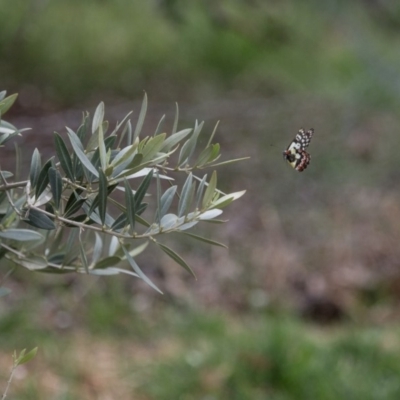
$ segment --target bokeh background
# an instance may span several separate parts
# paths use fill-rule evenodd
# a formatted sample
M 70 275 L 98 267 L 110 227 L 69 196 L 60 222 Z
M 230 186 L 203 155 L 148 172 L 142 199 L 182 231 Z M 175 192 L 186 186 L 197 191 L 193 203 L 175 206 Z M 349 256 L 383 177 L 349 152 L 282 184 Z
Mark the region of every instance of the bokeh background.
M 51 277 L 18 269 L 3 283 L 14 291 L 0 303 L 0 379 L 5 388 L 13 350 L 40 346 L 37 359 L 18 369 L 9 396 L 15 399 L 108 399 L 171 400 L 263 399 L 274 400 L 317 399 L 400 399 L 400 4 L 393 0 L 330 1 L 326 0 L 228 0 L 216 1 L 152 0 L 58 0 L 0 0 L 0 89 L 19 93 L 18 102 L 5 118 L 18 127 L 33 127 L 19 143 L 27 164 L 35 146 L 47 157 L 53 153 L 52 131 L 65 132 L 64 126 L 78 127 L 83 109 L 92 112 L 103 99 L 109 121 L 116 121 L 132 109 L 137 117 L 144 90 L 149 95 L 149 109 L 145 129 L 152 133 L 163 113 L 171 126 L 176 102 L 180 103 L 181 127 L 192 126 L 195 119 L 206 121 L 205 130 L 211 133 L 216 122 L 221 120 L 217 137 L 225 159 L 248 156 L 252 159 L 219 169 L 220 188 L 229 192 L 246 189 L 248 193 L 225 211 L 228 224 L 196 227 L 195 232 L 229 244 L 229 251 L 170 238 L 170 243 L 190 263 L 198 277 L 197 282 L 162 254 L 144 254 L 140 265 L 166 294 L 162 297 L 140 281 L 125 277 L 99 278 L 81 276 Z M 310 148 L 312 162 L 303 174 L 292 170 L 282 159 L 282 153 L 300 127 L 316 129 Z M 1 152 L 1 164 L 12 164 L 15 154 L 12 146 Z M 10 266 L 4 264 L 0 275 L 5 277 Z

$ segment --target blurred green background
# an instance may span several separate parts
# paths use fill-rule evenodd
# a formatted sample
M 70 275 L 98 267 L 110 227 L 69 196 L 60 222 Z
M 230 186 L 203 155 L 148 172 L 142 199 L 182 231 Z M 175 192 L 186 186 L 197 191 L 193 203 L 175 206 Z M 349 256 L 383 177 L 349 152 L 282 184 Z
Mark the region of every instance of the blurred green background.
M 251 160 L 222 168 L 218 175 L 223 191 L 247 190 L 247 194 L 224 212 L 229 224 L 198 227 L 194 233 L 208 235 L 229 245 L 229 251 L 186 241 L 172 242 L 175 247 L 193 267 L 199 279 L 195 281 L 161 254 L 144 254 L 140 264 L 165 293 L 162 297 L 140 282 L 128 278 L 51 277 L 18 270 L 4 283 L 14 291 L 0 302 L 0 374 L 5 388 L 13 349 L 40 346 L 36 359 L 18 370 L 9 396 L 15 399 L 179 399 L 183 400 L 250 399 L 286 400 L 303 399 L 400 399 L 400 160 L 400 3 L 388 0 L 329 1 L 305 0 L 233 0 L 211 1 L 157 0 L 15 1 L 0 0 L 0 89 L 19 93 L 18 103 L 7 117 L 17 127 L 33 126 L 21 143 L 28 160 L 34 146 L 49 156 L 53 150 L 51 133 L 67 125 L 77 128 L 83 109 L 92 110 L 103 99 L 111 122 L 132 108 L 137 117 L 144 90 L 149 96 L 149 117 L 144 128 L 151 132 L 164 112 L 172 122 L 175 100 L 180 104 L 181 127 L 191 126 L 195 119 L 205 120 L 208 132 L 221 120 L 217 136 L 224 158 L 251 156 Z M 310 148 L 311 166 L 299 175 L 282 160 L 282 152 L 300 127 L 316 129 Z M 6 155 L 10 162 L 15 155 L 11 146 Z M 3 278 L 10 266 L 3 265 Z

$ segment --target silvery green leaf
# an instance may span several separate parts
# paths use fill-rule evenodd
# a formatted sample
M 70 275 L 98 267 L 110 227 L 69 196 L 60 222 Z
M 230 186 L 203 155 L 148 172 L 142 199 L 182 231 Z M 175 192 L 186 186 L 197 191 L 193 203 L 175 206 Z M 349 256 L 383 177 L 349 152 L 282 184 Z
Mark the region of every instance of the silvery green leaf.
M 28 241 L 39 240 L 43 238 L 42 234 L 39 233 L 39 232 L 27 229 L 19 229 L 9 228 L 11 229 L 7 229 L 0 231 L 0 238 L 19 241 Z
M 241 161 L 247 160 L 251 157 L 243 157 L 241 158 L 240 158 L 229 160 L 214 164 L 210 165 L 210 167 L 215 167 L 225 165 L 231 164 L 236 162 Z M 214 161 L 216 161 L 215 159 Z
M 68 133 L 68 135 L 74 151 L 76 155 L 82 163 L 86 169 L 92 173 L 95 177 L 99 177 L 99 173 L 98 172 L 85 154 L 83 150 L 83 146 L 78 137 L 73 131 L 68 128 L 67 127 Z
M 173 134 L 165 140 L 161 149 L 162 150 L 168 151 L 172 148 L 187 136 L 192 132 L 192 128 L 188 128 L 180 131 Z
M 104 225 L 105 221 L 107 202 L 108 193 L 107 190 L 107 186 L 108 182 L 106 177 L 104 173 L 100 168 L 99 171 L 99 192 L 98 196 L 99 202 L 99 215 L 102 222 L 102 225 Z
M 5 98 L 0 101 L 0 115 L 2 116 L 8 111 L 15 101 L 18 95 L 19 94 L 14 94 Z
M 212 149 L 212 151 L 209 158 L 208 163 L 215 162 L 218 158 L 219 160 L 220 154 L 220 145 L 217 143 L 211 145 Z
M 178 165 L 180 166 L 188 162 L 195 149 L 197 142 L 198 137 L 204 124 L 204 121 L 197 125 L 197 120 L 196 122 L 194 131 L 192 135 L 185 143 L 182 148 L 179 156 Z
M 129 183 L 125 178 L 124 182 L 125 188 L 125 199 L 127 215 L 130 226 L 130 233 L 133 234 L 135 225 L 136 204 L 134 196 L 130 187 Z
M 161 218 L 160 212 L 161 208 L 161 186 L 159 174 L 159 172 L 157 169 L 156 178 L 156 202 L 157 206 L 156 210 L 156 214 L 155 218 L 157 223 L 159 223 Z
M 118 264 L 121 260 L 121 258 L 116 256 L 110 256 L 102 259 L 94 265 L 93 269 L 102 269 L 107 268 L 114 265 Z
M 53 157 L 45 163 L 41 170 L 37 179 L 37 183 L 36 187 L 35 194 L 36 199 L 38 199 L 41 194 L 46 188 L 46 187 L 49 183 L 49 179 L 48 172 L 50 168 L 53 164 L 53 158 L 55 157 Z
M 115 254 L 118 249 L 120 245 L 119 246 L 119 241 L 117 237 L 116 236 L 112 236 L 110 242 L 108 253 L 108 255 L 109 257 L 115 255 Z
M 137 208 L 140 206 L 150 184 L 151 180 L 152 179 L 154 170 L 150 169 L 149 173 L 147 175 L 143 180 L 137 190 L 134 196 L 135 206 Z
M 2 101 L 5 97 L 7 93 L 7 92 L 8 91 L 4 90 L 0 92 L 0 101 Z
M 100 236 L 96 231 L 95 234 L 95 243 L 94 243 L 92 259 L 92 264 L 96 264 L 99 259 L 100 259 L 102 252 L 103 246 L 103 242 Z
M 181 192 L 178 208 L 178 216 L 180 217 L 186 214 L 191 204 L 192 196 L 191 197 L 193 182 L 192 173 L 190 173 L 187 178 Z
M 198 218 L 200 220 L 208 220 L 213 219 L 222 214 L 223 212 L 222 210 L 213 208 L 215 209 L 209 210 L 208 210 L 200 214 Z
M 193 168 L 200 167 L 201 167 L 206 164 L 209 160 L 213 152 L 213 146 L 209 146 L 204 149 L 203 150 L 200 154 L 193 166 Z
M 80 253 L 82 264 L 87 274 L 89 272 L 88 261 L 87 262 L 86 252 L 83 243 L 82 237 L 81 236 L 82 232 L 80 229 L 79 236 L 79 245 Z
M 182 232 L 183 234 L 195 239 L 206 243 L 209 244 L 225 248 L 229 248 L 225 245 L 219 242 L 214 241 L 207 238 L 206 238 L 186 232 Z
M 189 221 L 178 226 L 177 229 L 179 231 L 183 231 L 189 229 L 190 229 L 197 224 L 198 224 L 199 221 L 197 220 L 193 221 Z
M 136 247 L 129 251 L 129 254 L 133 257 L 135 257 L 143 252 L 147 247 L 149 243 L 148 241 Z
M 125 254 L 127 260 L 137 275 L 143 280 L 150 286 L 161 294 L 164 294 L 158 288 L 142 271 L 133 258 L 129 253 L 125 246 L 121 245 L 122 248 Z
M 120 271 L 117 269 L 112 267 L 108 267 L 104 269 L 92 269 L 87 272 L 91 275 L 98 276 L 109 276 L 116 275 L 120 274 Z
M 39 152 L 37 148 L 36 147 L 32 155 L 30 171 L 30 176 L 31 188 L 34 189 L 36 187 L 41 169 L 41 157 Z
M 82 198 L 76 198 L 74 192 L 71 195 L 69 200 L 66 205 L 64 217 L 67 218 L 76 213 L 82 206 L 85 203 L 86 199 Z
M 142 104 L 140 113 L 138 119 L 134 134 L 133 140 L 134 140 L 139 136 L 142 129 L 146 114 L 147 110 L 147 95 L 145 92 Z
M 61 176 L 56 168 L 50 167 L 48 172 L 49 176 L 49 180 L 52 194 L 56 209 L 57 209 L 58 211 L 60 202 L 62 191 L 62 180 Z
M 92 134 L 94 134 L 103 122 L 104 118 L 104 103 L 102 102 L 100 102 L 96 109 L 93 117 L 92 126 Z
M 196 209 L 199 209 L 201 201 L 203 197 L 203 194 L 206 181 L 207 177 L 207 174 L 205 174 L 198 187 L 196 195 Z M 196 175 L 195 178 L 197 178 Z
M 73 168 L 71 157 L 63 140 L 59 134 L 55 132 L 55 134 L 54 132 L 56 152 L 58 157 L 62 168 L 66 174 L 69 179 L 72 180 L 74 179 Z
M 102 169 L 104 170 L 107 168 L 108 164 L 108 162 L 106 154 L 107 154 L 105 145 L 103 129 L 102 125 L 100 125 L 98 130 L 99 132 L 98 141 L 98 145 L 100 160 Z
M 80 142 L 84 142 L 85 139 L 89 130 L 90 120 L 88 112 L 84 112 L 83 115 L 82 122 L 78 129 L 76 133 L 79 138 L 82 141 Z
M 139 275 L 129 270 L 124 269 L 120 268 L 112 267 L 112 269 L 118 271 L 116 272 L 125 274 L 139 278 Z
M 218 120 L 211 135 L 208 142 L 206 147 L 210 146 L 211 144 L 217 129 L 219 124 L 219 122 Z
M 160 222 L 160 226 L 163 230 L 167 230 L 172 228 L 176 226 L 178 223 L 178 216 L 174 214 L 167 214 L 162 217 Z
M 179 108 L 178 103 L 175 103 L 176 107 L 175 117 L 174 120 L 172 132 L 172 135 L 176 133 L 179 117 Z
M 217 176 L 216 171 L 213 171 L 211 178 L 204 195 L 202 203 L 202 207 L 205 208 L 210 204 L 213 198 L 217 183 Z
M 236 192 L 222 196 L 217 201 L 213 202 L 212 207 L 218 208 L 220 209 L 225 207 L 233 201 L 241 197 L 245 194 L 246 191 L 244 190 L 245 191 Z
M 111 133 L 111 135 L 116 135 L 119 130 L 124 123 L 125 123 L 127 119 L 132 113 L 132 111 L 131 111 L 120 121 L 122 122 L 117 123 L 115 128 L 114 129 Z M 117 146 L 118 148 L 120 147 L 124 137 L 126 135 L 127 129 L 127 124 L 125 124 L 125 126 L 122 132 L 119 136 L 120 138 Z M 127 144 L 130 145 L 131 143 Z
M 48 265 L 47 261 L 44 257 L 36 255 L 29 255 L 31 256 L 21 259 L 16 257 L 12 258 L 14 262 L 32 271 L 46 268 Z
M 127 224 L 128 220 L 127 217 L 127 213 L 123 212 L 117 217 L 111 227 L 111 229 L 115 231 L 119 231 L 124 228 Z
M 28 199 L 28 203 L 37 207 L 39 207 L 47 203 L 51 200 L 53 196 L 50 188 L 46 187 L 46 188 L 41 194 L 37 200 L 35 196 L 34 195 L 33 199 Z
M 160 204 L 161 209 L 160 214 L 160 218 L 162 219 L 163 217 L 168 211 L 176 194 L 177 186 L 175 185 L 169 188 L 165 191 L 161 197 Z
M 24 221 L 29 224 L 35 227 L 46 230 L 51 230 L 55 229 L 55 226 L 53 221 L 49 217 L 38 210 L 31 208 L 27 217 Z
M 166 133 L 163 133 L 156 136 L 149 138 L 149 139 L 146 143 L 141 152 L 143 155 L 143 162 L 149 161 L 159 152 L 163 145 L 166 135 Z
M 96 132 L 90 136 L 90 138 L 86 147 L 86 152 L 88 153 L 97 149 L 98 148 L 99 138 L 99 130 L 96 130 Z
M 114 158 L 110 164 L 115 167 L 126 163 L 126 167 L 132 161 L 137 148 L 137 145 L 133 144 L 133 145 L 128 146 L 118 151 L 118 153 Z
M 123 133 L 124 133 L 126 129 L 127 133 L 127 145 L 130 145 L 134 143 L 132 131 L 132 127 L 131 122 L 129 119 L 127 122 Z
M 156 136 L 159 132 L 161 129 L 161 127 L 163 123 L 165 118 L 165 113 L 161 118 L 156 128 L 155 132 L 153 136 Z
M 161 249 L 163 251 L 176 262 L 180 265 L 190 273 L 191 273 L 194 278 L 197 279 L 193 271 L 187 263 L 183 260 L 181 256 L 180 256 L 173 250 L 167 246 L 161 243 L 157 242 L 156 243 Z

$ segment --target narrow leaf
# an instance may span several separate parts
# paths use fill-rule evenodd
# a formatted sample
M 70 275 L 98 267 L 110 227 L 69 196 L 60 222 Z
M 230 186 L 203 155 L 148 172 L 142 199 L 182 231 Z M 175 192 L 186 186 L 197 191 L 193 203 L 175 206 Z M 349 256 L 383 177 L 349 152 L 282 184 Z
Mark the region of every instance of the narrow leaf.
M 206 147 L 210 146 L 211 144 L 217 129 L 219 124 L 219 122 L 218 120 L 211 135 L 208 142 Z
M 205 174 L 198 187 L 196 195 L 196 210 L 199 209 L 201 200 L 203 198 L 203 194 L 206 181 L 207 177 L 207 174 Z
M 139 136 L 143 126 L 147 110 L 147 95 L 145 92 L 144 96 L 140 113 L 138 119 L 134 134 L 133 140 L 134 140 Z
M 217 246 L 222 247 L 227 249 L 228 247 L 225 245 L 219 242 L 206 238 L 186 232 L 180 232 L 183 234 L 189 236 L 194 239 L 204 242 L 208 244 Z
M 74 180 L 73 167 L 71 157 L 63 140 L 59 134 L 55 132 L 55 134 L 54 132 L 56 152 L 62 168 L 70 180 Z
M 163 124 L 165 117 L 165 113 L 161 118 L 156 128 L 155 132 L 153 136 L 155 136 L 160 132 L 162 124 Z
M 201 167 L 208 162 L 213 152 L 214 147 L 212 146 L 208 146 L 201 152 L 193 166 L 193 168 L 197 167 Z
M 130 233 L 133 234 L 135 225 L 135 221 L 136 205 L 135 201 L 134 196 L 130 187 L 129 183 L 125 178 L 124 182 L 125 188 L 125 200 L 126 206 L 127 216 L 130 226 Z
M 142 280 L 143 280 L 150 286 L 161 294 L 163 294 L 153 282 L 145 275 L 129 253 L 125 246 L 121 245 L 122 248 L 125 254 L 127 260 L 133 269 L 138 275 Z
M 81 141 L 82 142 L 84 142 L 85 139 L 89 130 L 90 120 L 90 118 L 88 112 L 83 113 L 82 122 L 77 131 L 77 135 Z
M 143 158 L 144 162 L 151 160 L 156 153 L 159 152 L 163 145 L 166 136 L 166 132 L 156 136 L 149 139 L 146 144 L 142 150 Z
M 74 193 L 71 196 L 73 195 L 75 199 L 76 200 L 72 200 L 70 204 L 67 203 L 64 216 L 66 218 L 68 218 L 79 210 L 85 202 L 87 200 L 83 198 L 80 198 L 76 199 Z
M 38 199 L 41 194 L 46 188 L 49 182 L 49 179 L 48 172 L 52 164 L 53 156 L 51 159 L 47 161 L 40 172 L 40 173 L 37 179 L 37 183 L 36 187 L 35 194 L 36 199 Z
M 233 201 L 241 197 L 245 194 L 246 191 L 239 191 L 241 192 L 237 192 L 225 195 L 221 197 L 212 204 L 213 207 L 220 209 L 225 207 Z
M 81 231 L 80 230 L 79 237 L 79 244 L 80 252 L 82 263 L 87 274 L 89 272 L 88 263 L 86 255 L 86 251 L 85 251 L 81 235 Z
M 174 103 L 176 104 L 176 109 L 174 121 L 173 125 L 172 134 L 172 135 L 176 133 L 177 129 L 178 122 L 179 118 L 179 108 L 178 103 Z
M 95 264 L 93 268 L 96 269 L 104 269 L 117 264 L 121 261 L 121 258 L 116 256 L 112 256 L 104 258 Z
M 58 211 L 60 202 L 62 191 L 62 179 L 60 173 L 54 167 L 50 167 L 48 172 L 49 176 L 49 179 L 51 190 L 55 204 L 56 210 L 57 208 Z
M 127 213 L 121 213 L 115 220 L 111 227 L 111 229 L 115 231 L 119 231 L 120 229 L 124 228 L 127 223 Z
M 103 122 L 104 118 L 104 104 L 105 103 L 101 102 L 100 103 L 97 107 L 94 114 L 92 124 L 92 133 L 95 133 L 100 126 Z
M 74 151 L 76 155 L 82 163 L 86 169 L 92 173 L 95 177 L 99 177 L 98 171 L 97 171 L 83 151 L 83 147 L 78 137 L 72 130 L 68 130 L 68 135 Z
M 161 208 L 160 215 L 160 219 L 162 219 L 164 215 L 166 215 L 171 205 L 173 200 L 176 193 L 177 187 L 178 186 L 174 185 L 166 190 L 163 194 L 160 202 Z
M 0 231 L 0 238 L 19 241 L 28 241 L 39 240 L 43 238 L 43 236 L 38 232 L 32 230 L 26 229 L 15 229 L 11 228 L 13 229 L 8 229 Z
M 7 97 L 0 101 L 0 115 L 3 116 L 10 108 L 14 103 L 18 95 L 19 94 L 14 94 Z
M 164 141 L 162 148 L 162 150 L 168 151 L 172 148 L 191 133 L 193 129 L 189 128 L 180 131 L 173 134 Z
M 135 204 L 135 205 L 137 209 L 140 205 L 146 193 L 152 179 L 154 171 L 152 168 L 147 175 L 143 180 L 140 185 L 134 196 Z
M 178 217 L 181 217 L 186 214 L 190 206 L 190 194 L 192 190 L 193 182 L 192 174 L 191 172 L 188 176 L 182 189 L 178 207 Z
M 55 229 L 55 227 L 54 223 L 50 218 L 50 217 L 35 209 L 30 209 L 29 212 L 27 219 L 24 219 L 25 222 L 31 225 L 41 229 L 47 230 L 51 230 Z
M 30 171 L 30 176 L 31 188 L 34 189 L 36 187 L 41 169 L 41 157 L 39 152 L 37 148 L 35 148 L 32 157 Z
M 199 124 L 196 123 L 195 128 L 193 133 L 191 137 L 186 141 L 181 150 L 179 157 L 178 165 L 180 166 L 188 162 L 189 159 L 193 153 L 195 149 L 197 142 L 198 137 L 204 124 L 204 121 Z
M 25 354 L 22 354 L 22 351 L 21 353 L 17 360 L 16 364 L 19 365 L 25 364 L 26 363 L 35 357 L 37 353 L 38 347 L 36 347 L 32 349 L 32 350 Z
M 104 136 L 102 125 L 100 125 L 98 130 L 99 130 L 98 142 L 98 146 L 100 159 L 102 169 L 104 170 L 107 168 L 108 164 L 106 153 L 106 149 L 105 145 Z
M 161 243 L 157 242 L 156 243 L 161 249 L 163 251 L 171 258 L 185 269 L 196 279 L 197 279 L 193 271 L 187 263 L 173 250 L 167 246 Z
M 95 241 L 93 249 L 92 262 L 92 264 L 96 264 L 99 259 L 100 259 L 102 252 L 103 246 L 103 242 L 100 235 L 96 232 L 95 233 Z
M 210 204 L 213 198 L 217 183 L 217 176 L 216 171 L 213 171 L 210 181 L 205 192 L 202 204 L 202 207 L 205 208 Z
M 107 188 L 107 183 L 108 185 L 107 179 L 104 173 L 100 168 L 99 170 L 99 192 L 98 196 L 99 200 L 99 215 L 102 222 L 102 225 L 104 225 L 106 212 L 107 202 L 107 195 L 108 197 Z

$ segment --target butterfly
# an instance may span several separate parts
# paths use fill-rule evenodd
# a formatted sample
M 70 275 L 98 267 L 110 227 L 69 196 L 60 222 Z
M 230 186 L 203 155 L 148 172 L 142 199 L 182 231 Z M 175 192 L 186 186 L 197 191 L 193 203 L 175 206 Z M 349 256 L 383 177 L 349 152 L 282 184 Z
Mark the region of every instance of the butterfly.
M 308 146 L 309 145 L 314 132 L 313 127 L 306 132 L 302 127 L 296 135 L 294 139 L 283 153 L 284 159 L 295 169 L 300 172 L 307 168 L 310 162 L 311 158 L 310 154 L 305 151 Z

